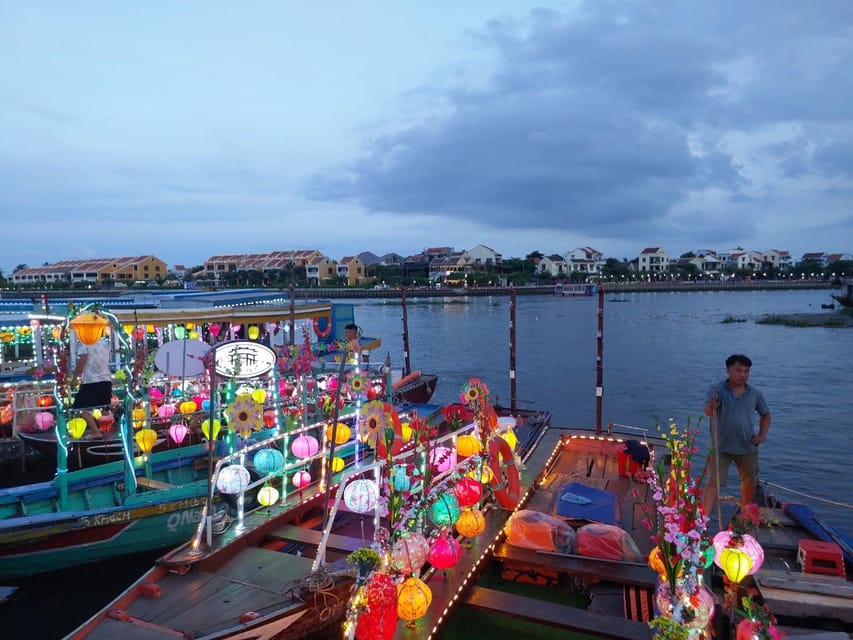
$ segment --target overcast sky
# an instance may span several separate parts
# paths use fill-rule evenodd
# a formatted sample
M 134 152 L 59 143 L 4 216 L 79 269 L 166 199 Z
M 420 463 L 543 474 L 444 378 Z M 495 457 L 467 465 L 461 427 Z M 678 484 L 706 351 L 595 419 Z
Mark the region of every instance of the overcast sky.
M 612 257 L 634 258 L 644 246 L 661 246 L 674 255 L 701 248 L 787 249 L 798 259 L 804 251 L 853 252 L 853 1 L 567 2 L 504 0 L 257 2 L 166 1 L 120 2 L 0 0 L 0 219 L 3 223 L 0 268 L 90 257 L 154 254 L 170 264 L 197 265 L 213 254 L 315 248 L 334 259 L 364 251 L 416 253 L 428 246 L 451 246 L 461 251 L 485 243 L 509 258 L 535 251 L 560 254 L 587 244 Z

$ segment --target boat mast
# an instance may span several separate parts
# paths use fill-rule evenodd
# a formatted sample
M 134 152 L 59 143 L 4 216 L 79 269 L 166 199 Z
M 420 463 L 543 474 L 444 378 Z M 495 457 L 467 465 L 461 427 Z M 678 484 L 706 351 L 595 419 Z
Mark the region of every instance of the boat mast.
M 510 304 L 509 308 L 510 316 L 510 324 L 509 328 L 510 332 L 509 370 L 510 376 L 510 408 L 512 413 L 516 412 L 517 401 L 516 388 L 517 383 L 516 376 L 516 292 L 512 284 L 510 287 Z
M 604 292 L 603 287 L 599 285 L 598 290 L 598 319 L 597 342 L 596 377 L 596 393 L 595 416 L 595 431 L 596 435 L 601 435 L 602 417 L 603 385 L 603 323 L 604 301 Z
M 402 286 L 402 296 L 401 300 L 402 308 L 402 324 L 403 330 L 402 335 L 403 345 L 404 367 L 403 376 L 408 376 L 411 372 L 411 368 L 409 347 L 408 328 L 407 301 L 406 292 L 406 288 Z

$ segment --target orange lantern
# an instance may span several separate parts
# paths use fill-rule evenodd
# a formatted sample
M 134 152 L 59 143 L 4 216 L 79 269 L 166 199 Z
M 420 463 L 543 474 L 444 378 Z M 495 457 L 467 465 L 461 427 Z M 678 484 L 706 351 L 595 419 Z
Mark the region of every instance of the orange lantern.
M 96 313 L 84 313 L 80 314 L 70 321 L 69 325 L 76 331 L 78 338 L 83 344 L 92 345 L 96 344 L 104 334 L 105 329 L 109 323 L 106 319 Z
M 135 429 L 141 429 L 145 425 L 146 417 L 146 413 L 144 409 L 140 408 L 135 408 L 132 412 L 132 417 L 133 425 Z
M 62 329 L 61 328 L 57 326 L 52 328 L 51 333 L 53 339 L 57 340 L 61 337 L 62 333 Z
M 648 563 L 651 568 L 662 577 L 666 577 L 666 570 L 659 546 L 655 546 L 648 555 Z
M 157 432 L 149 427 L 138 431 L 134 437 L 139 448 L 143 454 L 148 454 L 152 449 L 157 439 Z
M 338 422 L 337 425 L 337 429 L 335 435 L 335 444 L 340 445 L 348 442 L 351 436 L 351 429 L 346 424 Z M 333 435 L 333 427 L 330 423 L 326 430 L 326 436 L 328 440 L 331 440 Z
M 483 532 L 485 525 L 485 521 L 482 512 L 478 509 L 470 509 L 462 512 L 457 520 L 455 524 L 456 528 L 460 535 L 470 538 L 478 535 Z
M 68 420 L 66 427 L 68 432 L 73 439 L 80 439 L 86 430 L 87 426 L 85 419 L 79 417 Z
M 432 594 L 429 586 L 419 579 L 414 577 L 410 577 L 401 584 L 398 589 L 398 596 L 397 611 L 400 618 L 407 621 L 407 626 L 413 627 L 413 621 L 425 615 L 432 601 Z
M 472 435 L 462 435 L 457 438 L 456 445 L 457 452 L 459 456 L 466 457 L 478 454 L 481 450 L 481 445 L 478 439 Z
M 47 395 L 38 397 L 36 403 L 38 407 L 48 407 L 52 406 L 54 402 L 54 397 Z
M 189 400 L 180 403 L 178 407 L 181 414 L 187 414 L 196 412 L 197 408 L 197 403 L 191 400 Z

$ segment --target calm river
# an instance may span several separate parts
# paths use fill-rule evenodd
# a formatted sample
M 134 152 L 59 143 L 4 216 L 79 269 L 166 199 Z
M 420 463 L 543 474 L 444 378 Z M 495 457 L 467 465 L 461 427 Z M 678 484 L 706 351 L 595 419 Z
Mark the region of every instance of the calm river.
M 768 314 L 821 312 L 820 305 L 830 301 L 827 291 L 775 291 L 611 294 L 605 296 L 603 421 L 653 428 L 671 418 L 682 424 L 700 417 L 706 387 L 725 378 L 724 359 L 731 353 L 742 352 L 754 359 L 750 383 L 763 390 L 774 417 L 768 440 L 761 448 L 761 478 L 795 490 L 850 503 L 847 474 L 851 453 L 851 391 L 853 387 L 853 329 L 799 328 L 756 324 L 754 320 Z M 594 424 L 597 299 L 534 296 L 517 298 L 517 372 L 519 405 L 551 409 L 555 426 L 589 426 Z M 471 375 L 484 379 L 496 399 L 509 404 L 509 298 L 410 299 L 408 310 L 412 367 L 441 375 L 434 401 L 452 401 Z M 0 627 L 15 637 L 59 638 L 90 616 L 150 566 L 156 553 L 90 568 L 69 570 L 23 581 L 15 599 L 0 606 Z M 389 353 L 395 367 L 402 366 L 401 309 L 398 301 L 358 301 L 356 316 L 366 335 L 383 337 L 383 346 L 371 359 L 380 361 Z M 812 504 L 826 519 L 848 533 L 853 532 L 853 511 Z M 699 460 L 704 461 L 707 449 L 707 429 L 701 429 Z M 781 499 L 797 500 L 795 496 L 776 492 Z M 729 317 L 745 321 L 723 323 Z M 729 488 L 738 487 L 733 476 Z

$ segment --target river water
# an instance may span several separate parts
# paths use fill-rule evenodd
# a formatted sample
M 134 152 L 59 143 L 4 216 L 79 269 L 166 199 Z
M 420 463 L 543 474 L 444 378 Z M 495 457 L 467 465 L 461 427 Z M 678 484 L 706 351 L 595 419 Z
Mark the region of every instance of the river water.
M 671 418 L 681 425 L 700 416 L 706 387 L 725 378 L 724 359 L 733 352 L 746 353 L 753 361 L 750 383 L 762 390 L 774 416 L 768 439 L 761 447 L 761 478 L 794 490 L 849 503 L 847 472 L 851 455 L 851 391 L 853 387 L 853 329 L 801 328 L 755 324 L 755 320 L 767 314 L 821 313 L 820 305 L 830 301 L 826 291 L 719 292 L 606 294 L 605 298 L 603 421 L 654 429 Z M 597 299 L 524 295 L 516 300 L 518 405 L 550 409 L 557 426 L 592 426 L 595 418 Z M 481 377 L 497 400 L 509 405 L 509 298 L 410 299 L 407 309 L 412 368 L 440 374 L 434 402 L 453 401 L 470 376 Z M 0 629 L 39 638 L 60 638 L 103 606 L 152 564 L 155 553 L 115 562 L 103 562 L 94 568 L 74 569 L 22 581 L 15 599 L 0 606 Z M 403 366 L 401 308 L 398 300 L 357 300 L 356 318 L 366 335 L 382 337 L 383 346 L 370 357 L 375 362 L 389 354 L 395 367 Z M 853 533 L 853 511 L 813 504 L 814 509 L 842 531 Z M 700 429 L 698 460 L 704 461 L 708 445 L 707 428 Z M 728 490 L 738 490 L 733 469 Z M 781 499 L 804 501 L 778 491 Z

